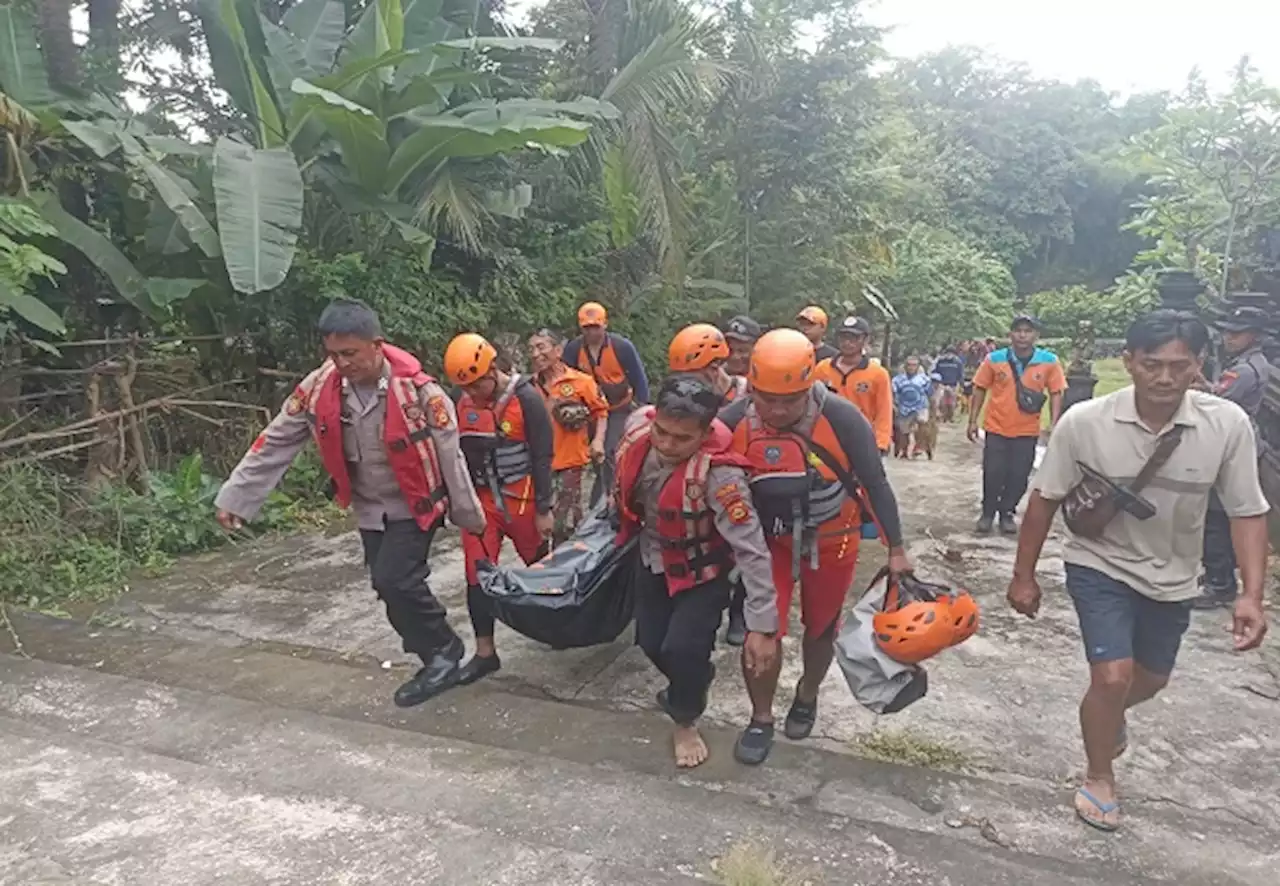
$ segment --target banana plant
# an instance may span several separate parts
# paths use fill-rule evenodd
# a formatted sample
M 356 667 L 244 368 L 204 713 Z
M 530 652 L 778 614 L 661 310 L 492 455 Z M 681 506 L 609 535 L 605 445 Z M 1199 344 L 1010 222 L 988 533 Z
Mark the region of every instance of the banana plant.
M 555 50 L 559 41 L 477 37 L 469 32 L 478 12 L 477 0 L 372 0 L 349 29 L 340 0 L 301 0 L 275 25 L 261 15 L 254 0 L 196 0 L 212 70 L 247 123 L 238 136 L 221 136 L 212 147 L 149 131 L 138 119 L 99 95 L 84 103 L 51 99 L 37 46 L 17 7 L 0 6 L 0 33 L 19 50 L 0 59 L 0 89 L 12 82 L 43 111 L 53 110 L 53 130 L 81 142 L 103 163 L 131 169 L 133 181 L 146 186 L 151 204 L 142 245 L 157 263 L 174 262 L 186 269 L 224 267 L 231 288 L 246 295 L 267 291 L 283 282 L 292 264 L 308 189 L 323 189 L 349 213 L 375 216 L 410 243 L 430 250 L 437 230 L 446 226 L 464 247 L 478 248 L 480 226 L 489 214 L 519 215 L 532 199 L 528 184 L 495 192 L 473 182 L 475 168 L 486 159 L 518 149 L 560 150 L 585 142 L 592 122 L 617 117 L 611 105 L 589 99 L 563 103 L 529 100 L 495 101 L 485 98 L 500 74 L 502 53 Z M 151 313 L 193 291 L 202 282 L 191 278 L 148 278 L 99 231 L 63 210 L 53 194 L 35 194 L 32 200 L 65 241 L 75 246 L 103 271 L 126 300 Z

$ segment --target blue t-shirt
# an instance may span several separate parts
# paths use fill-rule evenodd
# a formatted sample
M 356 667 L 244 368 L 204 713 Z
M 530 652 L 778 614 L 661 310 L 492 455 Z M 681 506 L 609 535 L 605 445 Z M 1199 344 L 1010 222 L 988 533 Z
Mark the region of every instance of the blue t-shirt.
M 933 367 L 933 372 L 939 375 L 942 384 L 952 386 L 959 384 L 963 377 L 964 362 L 958 355 L 950 354 L 944 354 L 938 358 Z
M 899 415 L 906 416 L 914 415 L 927 408 L 932 390 L 932 382 L 928 375 L 923 372 L 919 372 L 910 376 L 900 372 L 893 380 L 892 384 L 895 410 Z

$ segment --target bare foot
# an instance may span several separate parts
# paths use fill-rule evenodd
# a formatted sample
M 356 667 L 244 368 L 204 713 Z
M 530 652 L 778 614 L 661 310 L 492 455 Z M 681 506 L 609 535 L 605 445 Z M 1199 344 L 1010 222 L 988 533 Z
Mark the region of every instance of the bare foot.
M 705 762 L 709 755 L 708 749 L 703 739 L 695 726 L 676 727 L 673 737 L 674 749 L 676 764 L 679 768 L 693 768 Z

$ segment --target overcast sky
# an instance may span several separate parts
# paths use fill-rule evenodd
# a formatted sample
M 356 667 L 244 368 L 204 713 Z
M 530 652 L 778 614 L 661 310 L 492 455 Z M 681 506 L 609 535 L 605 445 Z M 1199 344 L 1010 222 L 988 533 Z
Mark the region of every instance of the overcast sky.
M 866 14 L 874 24 L 894 27 L 885 44 L 894 55 L 914 56 L 954 44 L 977 45 L 1011 61 L 1025 62 L 1037 76 L 1068 80 L 1093 78 L 1110 90 L 1124 93 L 1161 89 L 1180 90 L 1191 68 L 1198 66 L 1216 85 L 1221 83 L 1241 56 L 1248 54 L 1270 82 L 1280 87 L 1280 0 L 1062 0 L 1048 4 L 1025 0 L 876 0 Z M 509 0 L 509 8 L 519 12 L 538 5 L 540 0 Z

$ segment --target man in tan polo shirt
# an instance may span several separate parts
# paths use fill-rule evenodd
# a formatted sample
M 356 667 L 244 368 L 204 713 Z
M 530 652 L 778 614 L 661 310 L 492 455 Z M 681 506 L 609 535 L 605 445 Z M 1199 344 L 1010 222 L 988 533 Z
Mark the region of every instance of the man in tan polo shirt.
M 1199 374 L 1209 336 L 1204 324 L 1192 314 L 1160 309 L 1137 319 L 1128 330 L 1124 360 L 1133 385 L 1073 408 L 1059 422 L 1039 470 L 1023 523 L 1008 600 L 1017 611 L 1034 618 L 1042 596 L 1034 569 L 1058 506 L 1083 477 L 1082 463 L 1120 484 L 1132 483 L 1164 435 L 1180 426 L 1181 440 L 1141 493 L 1155 508 L 1155 515 L 1143 521 L 1122 510 L 1096 539 L 1067 532 L 1063 549 L 1067 588 L 1077 611 L 1092 681 L 1079 709 L 1088 768 L 1074 802 L 1083 821 L 1105 831 L 1120 825 L 1112 761 L 1126 749 L 1126 709 L 1154 697 L 1168 682 L 1196 595 L 1206 509 L 1211 492 L 1217 492 L 1228 518 L 1243 585 L 1233 616 L 1234 647 L 1240 652 L 1259 646 L 1267 629 L 1262 605 L 1267 553 L 1266 502 L 1259 485 L 1252 427 L 1247 415 L 1236 403 L 1188 389 Z

